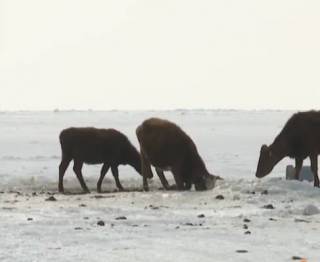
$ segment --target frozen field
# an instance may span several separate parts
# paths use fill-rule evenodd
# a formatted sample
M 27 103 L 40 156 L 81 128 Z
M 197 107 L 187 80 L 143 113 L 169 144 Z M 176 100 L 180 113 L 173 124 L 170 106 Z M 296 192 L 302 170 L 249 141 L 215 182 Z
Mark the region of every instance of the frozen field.
M 0 240 L 0 261 L 190 261 L 293 261 L 294 256 L 305 258 L 309 261 L 320 261 L 320 190 L 313 188 L 312 184 L 284 180 L 285 165 L 294 161 L 286 160 L 280 163 L 269 176 L 262 180 L 255 179 L 254 175 L 261 144 L 272 142 L 292 112 L 284 111 L 179 111 L 141 111 L 131 112 L 119 111 L 97 112 L 90 111 L 52 112 L 0 112 Z M 158 190 L 160 184 L 156 175 L 151 183 L 151 192 L 139 192 L 142 186 L 142 178 L 130 167 L 120 167 L 120 181 L 130 192 L 113 192 L 116 187 L 112 175 L 107 173 L 102 189 L 110 193 L 96 194 L 96 187 L 100 166 L 84 166 L 83 173 L 92 194 L 80 195 L 81 189 L 70 165 L 65 176 L 65 190 L 71 194 L 63 195 L 57 193 L 58 169 L 60 158 L 59 131 L 70 126 L 80 126 L 113 127 L 125 133 L 136 146 L 135 128 L 146 118 L 152 116 L 162 117 L 176 122 L 193 138 L 201 155 L 212 173 L 222 176 L 225 180 L 218 183 L 215 189 L 205 192 L 167 192 Z M 57 201 L 44 201 L 53 195 Z M 166 173 L 171 183 L 172 174 Z M 216 199 L 220 194 L 225 199 Z M 102 220 L 104 225 L 98 225 Z

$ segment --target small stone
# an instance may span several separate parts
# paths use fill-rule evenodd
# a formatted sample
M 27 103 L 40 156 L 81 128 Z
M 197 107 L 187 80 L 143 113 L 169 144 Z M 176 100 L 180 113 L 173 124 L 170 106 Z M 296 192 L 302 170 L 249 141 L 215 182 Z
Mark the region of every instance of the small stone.
M 236 250 L 237 253 L 248 253 L 248 251 L 246 250 Z
M 2 207 L 3 210 L 13 210 L 17 208 L 14 207 Z
M 84 204 L 80 204 L 79 207 L 86 207 L 86 205 Z
M 105 226 L 105 222 L 101 220 L 97 222 L 97 225 L 100 226 Z
M 88 220 L 89 218 L 90 217 L 85 217 L 82 219 Z
M 114 218 L 117 220 L 127 220 L 127 217 L 123 216 L 119 216 L 119 217 Z
M 277 221 L 277 220 L 273 218 L 269 218 L 270 221 Z
M 109 195 L 95 195 L 90 198 L 92 198 L 99 199 L 110 198 L 114 198 L 117 196 L 113 195 L 107 194 Z
M 78 230 L 82 230 L 82 228 L 80 227 L 76 227 L 73 229 Z
M 252 222 L 251 221 L 251 220 L 246 218 L 242 221 L 246 223 Z
M 194 224 L 192 223 L 188 222 L 183 225 L 190 226 L 194 226 Z
M 93 198 L 99 199 L 106 198 L 105 196 L 101 195 L 95 195 L 91 198 Z
M 268 193 L 268 190 L 263 190 L 261 193 L 261 195 L 268 195 L 269 191 Z
M 246 231 L 245 233 L 246 235 L 250 235 L 252 233 L 250 231 Z
M 292 260 L 303 260 L 305 259 L 299 256 L 292 256 Z
M 53 196 L 51 196 L 44 201 L 57 201 L 57 199 Z
M 222 195 L 218 195 L 217 194 L 216 199 L 221 200 L 225 199 L 224 198 L 224 196 Z
M 299 222 L 297 223 L 301 222 L 305 223 L 309 223 L 311 222 L 303 219 L 299 219 L 297 218 L 293 221 L 295 222 Z
M 248 227 L 245 223 L 243 226 L 243 229 L 248 229 Z
M 264 205 L 263 208 L 266 209 L 275 209 L 275 207 L 271 204 L 267 204 L 269 205 Z
M 32 221 L 34 219 L 32 218 L 27 218 L 27 221 Z
M 204 214 L 200 214 L 196 217 L 200 218 L 204 218 L 206 216 Z

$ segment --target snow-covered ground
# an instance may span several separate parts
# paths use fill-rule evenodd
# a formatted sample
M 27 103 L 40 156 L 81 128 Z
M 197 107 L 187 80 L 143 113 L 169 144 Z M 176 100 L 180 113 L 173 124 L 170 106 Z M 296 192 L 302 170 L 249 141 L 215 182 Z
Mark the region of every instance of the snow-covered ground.
M 269 176 L 262 180 L 255 179 L 254 175 L 261 144 L 271 142 L 292 112 L 284 111 L 210 111 L 200 110 L 192 111 L 179 110 L 159 112 L 153 111 L 130 112 L 120 111 L 98 112 L 91 111 L 49 112 L 0 112 L 0 219 L 0 261 L 188 261 L 293 261 L 294 256 L 305 258 L 309 261 L 320 261 L 320 190 L 313 188 L 311 183 L 284 180 L 285 166 L 293 160 L 282 161 Z M 97 194 L 95 188 L 101 166 L 85 166 L 83 173 L 92 194 L 83 195 L 79 184 L 70 167 L 65 176 L 65 189 L 71 194 L 63 195 L 57 193 L 58 167 L 60 159 L 59 132 L 68 126 L 82 126 L 111 127 L 122 130 L 136 146 L 135 128 L 146 118 L 153 116 L 166 118 L 179 124 L 194 140 L 210 171 L 225 178 L 213 190 L 205 192 L 168 192 L 159 190 L 160 184 L 156 176 L 151 183 L 151 192 L 140 192 L 142 179 L 131 167 L 120 167 L 120 181 L 130 192 L 114 192 L 115 184 L 110 173 L 105 179 L 103 189 L 109 193 Z M 55 201 L 45 201 L 54 194 Z M 169 172 L 167 178 L 172 178 Z

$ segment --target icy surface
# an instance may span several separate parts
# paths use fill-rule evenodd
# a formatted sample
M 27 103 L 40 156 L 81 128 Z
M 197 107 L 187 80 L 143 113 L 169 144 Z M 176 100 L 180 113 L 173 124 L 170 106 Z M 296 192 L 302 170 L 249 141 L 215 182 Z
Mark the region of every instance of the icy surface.
M 319 207 L 320 191 L 307 182 L 284 181 L 285 165 L 293 161 L 283 160 L 269 176 L 261 180 L 255 179 L 254 175 L 261 143 L 270 144 L 292 112 L 260 111 L 179 111 L 157 112 L 91 112 L 0 112 L 0 234 L 1 238 L 0 261 L 231 261 L 292 261 L 293 256 L 305 258 L 309 261 L 320 261 L 320 220 Z M 194 140 L 210 171 L 225 178 L 213 190 L 205 192 L 168 192 L 159 190 L 160 184 L 156 176 L 151 182 L 151 192 L 140 192 L 142 182 L 140 177 L 131 167 L 120 167 L 120 181 L 130 192 L 114 192 L 116 186 L 110 173 L 103 183 L 104 194 L 97 194 L 95 189 L 100 166 L 85 166 L 83 172 L 92 194 L 83 195 L 78 182 L 70 167 L 65 176 L 65 188 L 69 195 L 57 194 L 58 168 L 60 159 L 59 132 L 68 126 L 82 126 L 111 127 L 122 130 L 136 146 L 135 129 L 146 117 L 157 116 L 177 122 Z M 173 183 L 171 174 L 166 172 L 169 182 Z M 53 194 L 56 201 L 45 201 Z M 97 225 L 99 221 L 104 221 L 104 226 Z M 221 194 L 225 199 L 216 199 Z

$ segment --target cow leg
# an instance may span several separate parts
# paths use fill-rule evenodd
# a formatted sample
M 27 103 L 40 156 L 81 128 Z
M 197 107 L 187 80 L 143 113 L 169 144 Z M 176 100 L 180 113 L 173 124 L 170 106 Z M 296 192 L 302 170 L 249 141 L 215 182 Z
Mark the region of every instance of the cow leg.
M 185 190 L 190 190 L 192 186 L 192 184 L 190 180 L 186 181 L 184 183 Z
M 302 168 L 303 163 L 303 159 L 297 158 L 295 158 L 295 179 L 298 180 L 299 180 L 299 175 Z
M 83 178 L 82 172 L 83 162 L 74 160 L 74 164 L 73 169 L 75 173 L 76 174 L 82 188 L 85 193 L 90 193 L 89 189 L 87 187 Z
M 101 193 L 101 186 L 104 178 L 109 169 L 110 166 L 106 163 L 104 163 L 101 169 L 100 175 L 99 179 L 97 183 L 97 192 L 100 193 Z
M 184 174 L 187 175 L 184 179 L 184 184 L 185 190 L 190 190 L 192 186 L 192 180 L 190 174 L 191 173 L 187 171 L 189 170 L 185 170 Z
M 172 172 L 176 183 L 176 186 L 177 190 L 185 190 L 183 177 L 182 168 L 179 166 L 172 168 Z
M 317 154 L 314 154 L 310 156 L 311 165 L 311 169 L 313 173 L 314 177 L 314 185 L 315 187 L 319 187 L 319 183 L 318 170 L 318 158 Z
M 165 178 L 163 170 L 159 168 L 156 168 L 156 171 L 161 182 L 164 188 L 164 189 L 169 190 L 170 188 L 170 187 L 166 178 Z
M 119 190 L 120 191 L 124 191 L 124 189 L 121 184 L 119 180 L 118 169 L 118 167 L 116 166 L 112 166 L 111 169 L 113 175 L 117 186 Z
M 149 161 L 141 150 L 141 165 L 142 169 L 143 183 L 143 187 L 144 191 L 149 191 L 148 183 L 147 178 L 151 178 L 153 177 L 153 173 L 152 173 L 150 161 Z
M 181 180 L 181 175 L 179 174 L 174 174 L 173 173 L 176 184 L 176 186 L 177 190 L 181 190 L 179 191 L 185 190 L 184 183 L 182 179 Z
M 58 189 L 60 193 L 64 193 L 63 178 L 67 168 L 68 168 L 69 164 L 71 160 L 72 159 L 69 159 L 63 156 L 61 162 L 59 166 L 59 180 Z

